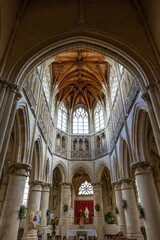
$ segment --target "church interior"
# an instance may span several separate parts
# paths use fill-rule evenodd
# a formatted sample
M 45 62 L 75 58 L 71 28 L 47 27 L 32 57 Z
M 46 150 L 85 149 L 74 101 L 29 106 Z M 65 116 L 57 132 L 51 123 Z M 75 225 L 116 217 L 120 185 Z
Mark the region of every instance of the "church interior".
M 109 239 L 154 240 L 160 239 L 160 100 L 160 2 L 156 0 L 121 0 L 60 0 L 34 0 L 0 0 L 0 18 L 1 22 L 0 31 L 0 240 L 105 240 Z

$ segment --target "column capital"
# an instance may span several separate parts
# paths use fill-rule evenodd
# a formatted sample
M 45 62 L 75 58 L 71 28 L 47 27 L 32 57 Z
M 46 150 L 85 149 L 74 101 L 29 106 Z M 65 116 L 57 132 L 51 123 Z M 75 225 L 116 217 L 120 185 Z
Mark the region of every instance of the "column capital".
M 70 182 L 62 182 L 61 184 L 63 188 L 70 188 L 72 183 Z
M 7 81 L 0 79 L 0 83 L 2 87 L 3 88 L 7 88 L 7 87 L 9 83 Z
M 8 86 L 9 91 L 12 92 L 17 93 L 18 90 L 19 92 L 18 87 L 16 84 L 9 83 Z
M 43 184 L 44 182 L 40 180 L 33 180 L 29 182 L 31 189 L 31 190 L 36 191 L 41 191 L 42 189 Z
M 49 192 L 50 191 L 50 187 L 53 185 L 49 183 L 42 183 L 42 191 L 45 192 Z
M 150 174 L 152 172 L 152 168 L 151 164 L 147 161 L 143 161 L 139 162 L 133 163 L 130 165 L 134 172 L 135 172 L 135 176 L 137 175 L 146 174 Z
M 129 178 L 122 178 L 124 179 L 120 179 L 119 182 L 120 184 L 121 182 L 121 190 L 128 189 L 132 189 L 133 187 L 133 180 Z
M 114 191 L 121 191 L 121 183 L 119 182 L 113 182 L 112 184 L 114 188 Z
M 9 173 L 12 175 L 17 175 L 26 176 L 26 177 L 28 176 L 28 172 L 31 168 L 31 165 L 30 164 L 22 163 L 14 163 L 10 165 L 9 168 Z

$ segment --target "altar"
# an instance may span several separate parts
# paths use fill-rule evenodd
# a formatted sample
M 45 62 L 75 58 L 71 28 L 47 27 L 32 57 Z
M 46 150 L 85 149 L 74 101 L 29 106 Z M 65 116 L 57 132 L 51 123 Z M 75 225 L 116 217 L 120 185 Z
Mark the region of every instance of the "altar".
M 77 236 L 77 232 L 82 232 L 80 231 L 84 232 L 87 232 L 87 236 L 89 237 L 92 236 L 96 238 L 97 238 L 97 233 L 95 229 L 78 229 L 74 230 L 68 230 L 67 233 L 67 239 L 71 236 Z

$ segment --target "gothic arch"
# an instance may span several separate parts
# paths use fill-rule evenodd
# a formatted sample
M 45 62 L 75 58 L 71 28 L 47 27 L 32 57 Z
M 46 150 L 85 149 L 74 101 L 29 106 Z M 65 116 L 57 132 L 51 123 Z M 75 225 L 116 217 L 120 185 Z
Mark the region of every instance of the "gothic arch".
M 80 170 L 84 170 L 88 175 L 90 178 L 91 182 L 93 182 L 93 178 L 92 169 L 87 165 L 83 163 L 78 163 L 80 164 L 76 164 L 76 165 L 72 167 L 70 177 L 70 181 L 72 181 L 72 179 L 75 173 Z
M 54 167 L 53 170 L 54 172 L 54 170 L 57 166 L 60 171 L 62 176 L 62 182 L 68 181 L 67 180 L 67 169 L 65 165 L 62 161 L 58 161 Z
M 90 34 L 84 30 L 80 33 L 76 31 L 70 33 L 73 37 L 69 39 L 67 36 L 69 32 L 59 36 L 57 34 L 57 39 L 60 39 L 56 42 L 54 42 L 54 38 L 47 39 L 43 42 L 41 42 L 27 52 L 18 59 L 14 63 L 11 68 L 5 69 L 5 73 L 4 78 L 8 80 L 11 79 L 17 84 L 22 87 L 25 77 L 36 67 L 41 63 L 46 60 L 53 57 L 58 54 L 65 51 L 80 48 L 99 52 L 111 58 L 120 63 L 131 72 L 137 78 L 140 83 L 144 93 L 145 89 L 145 86 L 149 85 L 149 79 L 152 79 L 153 82 L 157 80 L 159 75 L 154 66 L 150 61 L 150 60 L 145 58 L 141 52 L 137 49 L 116 38 L 98 32 L 94 32 L 90 31 Z M 105 41 L 99 40 L 105 37 Z
M 98 182 L 101 182 L 102 174 L 104 169 L 106 168 L 110 171 L 107 166 L 108 165 L 106 165 L 102 162 L 100 162 L 96 168 L 96 177 Z
M 147 141 L 146 143 L 147 135 L 147 129 L 149 120 L 148 113 L 146 107 L 139 103 L 135 105 L 133 114 L 132 125 L 132 141 L 133 149 L 134 161 L 145 161 L 149 159 L 147 147 Z
M 31 174 L 31 179 L 34 180 L 41 179 L 41 180 L 43 179 L 43 175 L 42 164 L 43 159 L 42 155 L 43 156 L 42 144 L 42 140 L 43 139 L 39 138 L 35 140 L 34 145 L 32 157 L 32 161 L 31 163 L 32 167 Z

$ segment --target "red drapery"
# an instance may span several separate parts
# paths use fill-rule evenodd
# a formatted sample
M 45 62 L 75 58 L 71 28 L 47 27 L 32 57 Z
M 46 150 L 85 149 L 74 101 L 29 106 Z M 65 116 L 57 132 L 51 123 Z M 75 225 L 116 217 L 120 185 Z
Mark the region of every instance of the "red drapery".
M 87 207 L 89 211 L 89 223 L 93 223 L 94 208 L 93 207 L 93 200 L 83 201 L 76 200 L 75 203 L 75 223 L 78 224 L 80 223 L 80 211 L 81 209 L 84 217 L 84 221 L 85 220 L 85 216 L 84 212 L 86 208 Z

